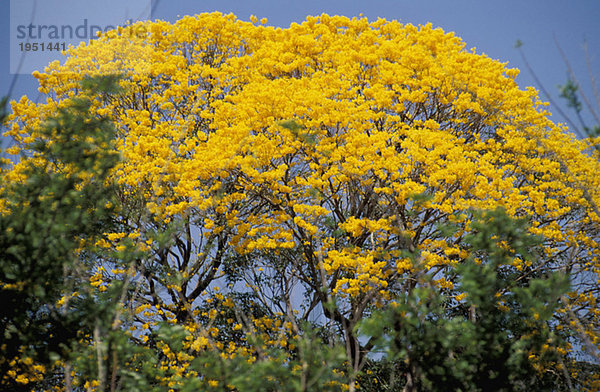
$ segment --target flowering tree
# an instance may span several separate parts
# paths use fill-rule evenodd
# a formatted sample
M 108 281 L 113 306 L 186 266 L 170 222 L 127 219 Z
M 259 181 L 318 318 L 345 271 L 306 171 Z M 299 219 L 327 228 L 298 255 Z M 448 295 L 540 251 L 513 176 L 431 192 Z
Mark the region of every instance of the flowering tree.
M 216 349 L 225 359 L 261 362 L 274 348 L 299 361 L 294 371 L 305 391 L 312 379 L 302 355 L 302 337 L 309 329 L 332 347 L 342 344 L 347 362 L 344 371 L 354 376 L 362 370 L 377 339 L 360 339 L 356 326 L 373 312 L 417 291 L 426 279 L 455 308 L 477 317 L 477 309 L 468 302 L 456 268 L 469 260 L 486 264 L 466 239 L 473 231 L 473 211 L 503 208 L 509 216 L 527 219 L 530 233 L 542 239 L 532 259 L 512 250 L 508 263 L 519 286 L 557 272 L 570 276 L 571 292 L 562 298 L 549 323 L 557 330 L 568 330 L 591 355 L 598 356 L 598 242 L 599 163 L 588 142 L 576 140 L 564 127 L 552 123 L 533 89 L 520 90 L 514 80 L 519 71 L 467 49 L 460 39 L 428 25 L 418 27 L 382 20 L 351 19 L 321 15 L 283 29 L 266 26 L 266 21 L 241 22 L 231 15 L 203 14 L 170 24 L 162 21 L 140 23 L 104 34 L 94 41 L 71 49 L 63 64 L 53 63 L 42 73 L 35 74 L 48 101 L 37 105 L 25 98 L 13 104 L 9 134 L 22 143 L 50 137 L 38 133 L 38 125 L 79 94 L 79 82 L 86 76 L 122 73 L 121 93 L 92 95 L 90 113 L 111 118 L 116 127 L 115 145 L 123 160 L 111 171 L 115 229 L 89 246 L 97 250 L 124 252 L 132 246 L 145 254 L 124 268 L 117 257 L 97 257 L 90 279 L 100 294 L 122 280 L 136 283 L 121 301 L 133 311 L 126 324 L 135 339 L 162 352 L 163 367 L 173 372 L 156 380 L 172 388 L 191 379 L 207 388 L 227 385 L 231 379 L 199 375 L 193 359 Z M 570 358 L 562 348 L 549 344 L 527 355 L 534 361 L 550 349 L 563 356 L 563 368 Z M 160 340 L 159 323 L 182 327 L 175 340 Z M 14 165 L 10 178 L 18 178 L 29 159 Z M 497 239 L 497 245 L 511 250 L 521 246 Z M 333 376 L 326 385 L 334 386 L 341 381 Z M 357 387 L 351 376 L 347 387 Z

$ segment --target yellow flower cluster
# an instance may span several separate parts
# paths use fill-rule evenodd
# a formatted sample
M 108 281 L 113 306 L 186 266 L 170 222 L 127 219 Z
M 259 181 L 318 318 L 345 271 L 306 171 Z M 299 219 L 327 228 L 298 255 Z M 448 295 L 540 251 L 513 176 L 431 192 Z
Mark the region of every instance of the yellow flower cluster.
M 29 357 L 22 358 L 16 358 L 8 361 L 9 369 L 3 377 L 3 381 L 9 380 L 13 380 L 18 384 L 25 385 L 41 381 L 44 377 L 46 370 L 45 366 L 34 363 L 33 359 Z M 0 362 L 1 363 L 7 360 L 4 357 Z

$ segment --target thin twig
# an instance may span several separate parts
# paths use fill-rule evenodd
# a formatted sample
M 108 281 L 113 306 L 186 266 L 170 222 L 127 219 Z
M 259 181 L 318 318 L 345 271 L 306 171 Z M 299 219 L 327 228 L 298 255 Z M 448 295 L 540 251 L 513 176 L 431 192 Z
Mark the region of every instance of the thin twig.
M 528 62 L 523 50 L 519 46 L 517 49 L 519 52 L 526 67 L 541 91 L 556 110 L 565 120 L 569 124 L 570 128 L 574 130 L 580 137 L 585 137 L 579 129 L 566 113 L 562 110 L 560 106 L 556 104 L 544 86 L 538 78 L 535 72 Z
M 594 117 L 596 122 L 600 123 L 600 118 L 597 114 L 584 92 L 579 82 L 578 81 L 571 65 L 568 58 L 557 41 L 556 36 L 554 36 L 554 41 L 565 64 L 570 77 L 577 87 L 579 95 L 580 95 L 588 108 Z
M 100 330 L 98 324 L 99 320 L 97 322 L 93 333 L 96 346 L 97 363 L 98 371 L 98 391 L 104 391 L 105 371 L 103 362 L 104 356 L 104 351 L 102 346 L 103 344 L 100 337 Z
M 592 71 L 591 60 L 588 47 L 587 42 L 584 41 L 584 49 L 587 68 L 591 83 L 591 86 L 598 109 L 600 110 L 600 95 L 596 81 L 594 72 Z

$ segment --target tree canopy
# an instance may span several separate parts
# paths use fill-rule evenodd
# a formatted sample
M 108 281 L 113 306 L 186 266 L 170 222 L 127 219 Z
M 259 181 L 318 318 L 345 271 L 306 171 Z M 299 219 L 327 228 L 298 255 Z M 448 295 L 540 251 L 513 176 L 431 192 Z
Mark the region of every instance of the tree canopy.
M 206 388 L 242 385 L 218 377 L 227 372 L 210 361 L 213 375 L 199 376 L 193 358 L 214 349 L 226 358 L 259 363 L 268 356 L 284 365 L 297 359 L 302 388 L 312 384 L 306 353 L 314 350 L 302 336 L 314 336 L 332 349 L 309 360 L 319 363 L 331 359 L 327 381 L 318 388 L 339 388 L 339 372 L 353 375 L 346 386 L 352 390 L 374 360 L 370 354 L 383 334 L 365 324 L 371 336 L 361 336 L 361 322 L 385 309 L 404 309 L 378 318 L 395 323 L 414 308 L 420 322 L 440 318 L 450 321 L 424 326 L 419 335 L 397 326 L 399 355 L 389 361 L 416 357 L 414 336 L 434 336 L 471 320 L 473 336 L 483 337 L 492 326 L 475 322 L 485 316 L 509 339 L 520 333 L 538 334 L 546 340 L 497 352 L 523 365 L 514 352 L 531 361 L 532 371 L 580 380 L 571 365 L 579 352 L 599 360 L 599 243 L 600 163 L 590 141 L 578 140 L 562 125 L 553 123 L 534 89 L 520 89 L 515 80 L 519 71 L 467 48 L 459 38 L 429 25 L 417 26 L 391 21 L 321 15 L 284 29 L 216 13 L 185 17 L 173 24 L 161 21 L 139 23 L 102 34 L 98 39 L 69 50 L 67 59 L 35 74 L 48 101 L 37 104 L 25 97 L 13 104 L 7 133 L 19 143 L 23 159 L 2 173 L 3 185 L 26 179 L 32 162 L 50 171 L 74 171 L 74 167 L 29 148 L 31 142 L 63 143 L 56 133 L 40 132 L 41 126 L 82 94 L 81 80 L 96 76 L 120 74 L 118 92 L 87 93 L 91 117 L 111 119 L 115 129 L 111 143 L 121 158 L 106 177 L 112 209 L 101 237 L 80 245 L 89 251 L 90 281 L 99 295 L 126 280 L 133 283 L 119 300 L 133 313 L 125 323 L 133 339 L 162 351 L 162 366 L 173 373 L 155 381 L 174 388 L 190 379 Z M 479 211 L 500 211 L 508 219 L 528 222 L 520 232 L 487 232 L 477 225 Z M 422 376 L 421 389 L 437 378 L 410 364 L 400 373 L 407 385 Z M 423 311 L 424 287 L 440 297 Z M 182 329 L 169 329 L 171 346 L 159 334 L 161 322 Z M 569 293 L 552 291 L 548 286 L 566 287 L 560 276 L 569 277 Z M 480 367 L 480 377 L 491 377 L 492 372 Z M 481 338 L 490 347 L 502 343 Z M 448 345 L 434 340 L 435 350 Z

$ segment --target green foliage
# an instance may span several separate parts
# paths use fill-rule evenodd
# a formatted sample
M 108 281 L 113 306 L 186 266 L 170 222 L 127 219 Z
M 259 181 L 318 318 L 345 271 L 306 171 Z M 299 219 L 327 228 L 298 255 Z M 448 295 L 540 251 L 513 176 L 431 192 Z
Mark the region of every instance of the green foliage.
M 39 363 L 50 365 L 57 353 L 64 354 L 76 339 L 84 319 L 90 315 L 88 308 L 66 313 L 57 304 L 66 287 L 77 287 L 85 283 L 77 273 L 73 273 L 79 264 L 75 255 L 81 240 L 92 239 L 105 228 L 110 210 L 107 206 L 109 192 L 104 183 L 109 169 L 117 162 L 118 156 L 110 146 L 115 131 L 108 119 L 94 117 L 89 114 L 90 102 L 83 96 L 74 100 L 71 106 L 59 109 L 58 113 L 41 127 L 38 138 L 28 146 L 34 155 L 45 155 L 51 163 L 40 166 L 30 160 L 23 173 L 27 180 L 22 183 L 14 183 L 4 188 L 0 196 L 7 204 L 7 212 L 0 216 L 0 324 L 0 372 L 3 376 L 9 368 L 10 359 L 27 356 Z M 93 79 L 86 82 L 92 89 Z M 21 386 L 11 385 L 14 391 Z M 99 313 L 97 308 L 91 315 Z
M 348 385 L 347 373 L 343 371 L 346 357 L 343 347 L 336 345 L 324 345 L 316 332 L 307 326 L 303 335 L 293 340 L 295 354 L 290 358 L 289 351 L 279 348 L 266 346 L 256 335 L 250 337 L 252 347 L 259 348 L 250 362 L 245 354 L 229 357 L 216 350 L 208 350 L 197 357 L 192 363 L 192 367 L 203 375 L 204 380 L 200 379 L 188 382 L 183 391 L 196 391 L 209 379 L 216 385 L 211 390 L 223 390 L 226 385 L 236 391 L 253 392 L 271 392 L 338 391 L 342 389 L 342 385 Z
M 582 104 L 577 94 L 578 87 L 572 79 L 568 79 L 564 85 L 559 85 L 558 88 L 560 93 L 560 97 L 567 101 L 567 107 L 573 108 L 576 112 L 580 112 L 582 109 Z
M 466 294 L 466 298 L 457 301 L 444 296 L 431 282 L 423 280 L 413 292 L 400 296 L 390 308 L 375 313 L 360 325 L 363 336 L 371 337 L 391 368 L 378 373 L 388 375 L 387 390 L 395 390 L 436 391 L 442 384 L 447 391 L 488 391 L 553 390 L 555 379 L 538 371 L 533 363 L 543 366 L 560 359 L 560 355 L 543 347 L 548 343 L 554 348 L 565 347 L 565 341 L 552 330 L 551 318 L 559 303 L 560 298 L 568 289 L 568 279 L 558 274 L 538 277 L 525 282 L 516 280 L 517 270 L 508 263 L 511 257 L 531 258 L 538 243 L 537 239 L 528 234 L 524 222 L 516 221 L 507 216 L 502 209 L 477 214 L 473 225 L 475 232 L 467 238 L 474 255 L 457 269 L 459 284 L 455 290 Z

